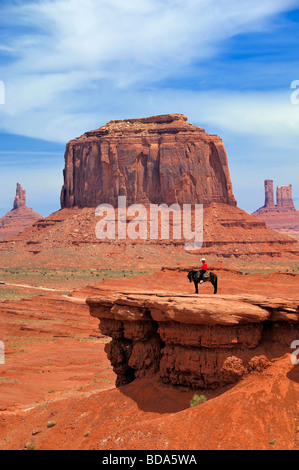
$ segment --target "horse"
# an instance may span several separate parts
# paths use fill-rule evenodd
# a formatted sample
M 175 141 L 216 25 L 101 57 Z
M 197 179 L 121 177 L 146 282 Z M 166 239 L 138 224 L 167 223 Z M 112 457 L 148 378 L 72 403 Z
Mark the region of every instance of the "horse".
M 218 282 L 218 280 L 217 275 L 212 272 L 208 272 L 204 274 L 203 278 L 203 282 L 211 282 L 214 288 L 214 294 L 217 294 Z M 191 284 L 192 280 L 193 281 L 195 286 L 195 293 L 198 294 L 198 287 L 200 275 L 200 271 L 193 270 L 189 272 L 187 276 Z

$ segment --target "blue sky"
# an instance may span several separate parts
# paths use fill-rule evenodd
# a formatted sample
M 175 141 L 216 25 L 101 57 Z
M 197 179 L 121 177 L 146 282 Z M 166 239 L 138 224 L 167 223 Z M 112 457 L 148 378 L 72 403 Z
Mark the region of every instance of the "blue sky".
M 274 186 L 292 184 L 295 203 L 299 210 L 299 106 L 291 102 L 291 83 L 299 78 L 298 38 L 299 34 L 299 0 L 132 0 L 46 0 L 10 1 L 2 0 L 0 8 L 0 80 L 5 84 L 5 104 L 0 104 L 0 217 L 11 209 L 17 181 L 27 189 L 27 204 L 45 217 L 59 209 L 65 146 L 66 142 L 113 119 L 131 118 L 170 113 L 186 114 L 192 123 L 221 136 L 227 151 L 234 192 L 239 207 L 251 213 L 264 203 L 263 179 L 274 179 Z

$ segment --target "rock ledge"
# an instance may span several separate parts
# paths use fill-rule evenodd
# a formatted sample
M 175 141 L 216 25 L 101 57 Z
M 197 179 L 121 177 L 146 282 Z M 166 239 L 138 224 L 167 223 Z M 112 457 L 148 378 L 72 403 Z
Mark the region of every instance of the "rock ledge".
M 192 388 L 216 388 L 236 382 L 245 374 L 268 367 L 273 359 L 292 352 L 290 348 L 293 341 L 299 338 L 299 299 L 289 300 L 247 295 L 224 295 L 220 296 L 177 294 L 162 292 L 122 292 L 87 299 L 91 315 L 100 320 L 100 331 L 113 339 L 106 347 L 106 351 L 117 375 L 117 385 L 121 386 L 135 379 L 151 376 L 155 376 L 164 383 Z

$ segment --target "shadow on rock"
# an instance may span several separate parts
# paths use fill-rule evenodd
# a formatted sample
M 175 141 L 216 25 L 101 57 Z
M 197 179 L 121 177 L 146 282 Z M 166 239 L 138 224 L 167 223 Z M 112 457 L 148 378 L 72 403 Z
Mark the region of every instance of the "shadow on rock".
M 299 364 L 297 365 L 296 365 L 287 373 L 287 377 L 291 380 L 297 383 L 299 383 Z

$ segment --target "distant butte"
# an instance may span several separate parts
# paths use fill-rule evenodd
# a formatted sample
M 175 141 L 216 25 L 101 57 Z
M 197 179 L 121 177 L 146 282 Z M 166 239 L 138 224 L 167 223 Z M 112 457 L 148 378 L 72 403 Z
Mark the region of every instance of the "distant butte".
M 42 218 L 42 216 L 26 206 L 26 192 L 19 183 L 17 183 L 16 196 L 14 200 L 13 209 L 0 219 L 0 240 L 4 240 L 23 231 L 27 227 L 33 225 L 34 223 Z
M 265 222 L 267 227 L 275 230 L 295 236 L 297 234 L 299 238 L 299 211 L 295 208 L 292 195 L 292 185 L 282 186 L 277 186 L 276 191 L 276 203 L 275 205 L 274 197 L 273 180 L 265 180 L 264 184 L 265 186 L 265 205 L 251 214 L 261 221 Z

